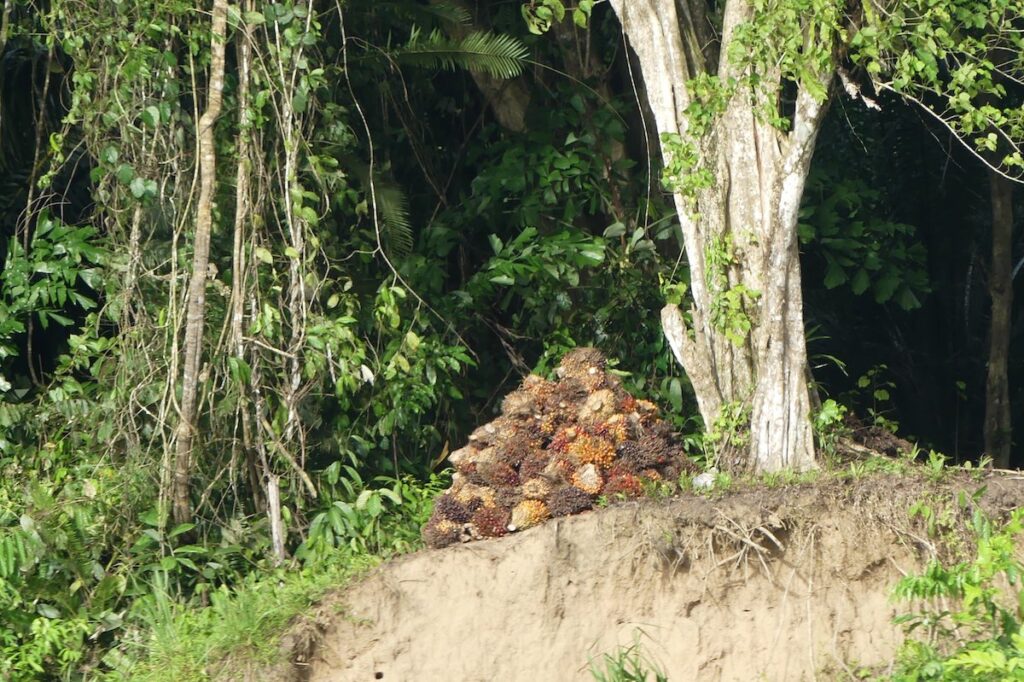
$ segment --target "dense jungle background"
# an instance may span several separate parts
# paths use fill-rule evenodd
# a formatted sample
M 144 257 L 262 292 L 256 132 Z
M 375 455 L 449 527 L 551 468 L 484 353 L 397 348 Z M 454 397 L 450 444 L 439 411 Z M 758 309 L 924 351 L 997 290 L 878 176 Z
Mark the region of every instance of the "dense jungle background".
M 0 32 L 0 679 L 115 679 L 186 653 L 188 638 L 231 610 L 237 590 L 274 596 L 282 611 L 234 613 L 234 635 L 248 626 L 252 637 L 302 606 L 311 591 L 381 557 L 415 548 L 434 494 L 448 484 L 444 461 L 529 373 L 549 374 L 567 349 L 595 345 L 608 356 L 628 391 L 659 404 L 698 463 L 715 457 L 686 379 L 662 337 L 657 311 L 689 281 L 675 210 L 661 183 L 661 162 L 642 84 L 612 10 L 589 2 L 585 27 L 564 20 L 537 36 L 518 2 L 348 0 L 334 3 L 244 1 L 230 6 L 219 29 L 208 10 L 174 0 L 5 1 Z M 989 283 L 995 206 L 1012 222 L 1012 280 L 1019 295 L 1024 254 L 1018 190 L 998 178 L 924 109 L 882 96 L 879 111 L 839 95 L 829 109 L 802 204 L 800 231 L 809 351 L 819 396 L 825 404 L 966 463 L 985 455 L 985 409 L 991 334 L 1009 338 L 1008 380 L 1016 435 L 1010 466 L 1023 463 L 1024 347 L 1022 315 L 992 326 Z M 204 299 L 199 336 L 187 333 L 196 283 Z M 275 588 L 284 573 L 303 579 L 302 589 Z

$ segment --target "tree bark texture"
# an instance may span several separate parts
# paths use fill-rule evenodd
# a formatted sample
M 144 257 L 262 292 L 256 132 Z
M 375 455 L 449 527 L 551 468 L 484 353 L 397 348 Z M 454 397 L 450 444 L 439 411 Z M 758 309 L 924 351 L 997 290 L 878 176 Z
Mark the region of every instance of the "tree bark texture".
M 173 462 L 171 498 L 175 523 L 183 523 L 191 520 L 190 484 L 195 438 L 195 427 L 205 324 L 205 298 L 213 215 L 213 204 L 216 187 L 216 157 L 214 127 L 221 109 L 224 82 L 226 21 L 228 4 L 226 0 L 214 0 L 212 16 L 211 43 L 211 59 L 206 108 L 198 123 L 200 182 L 193 247 L 192 271 L 186 300 L 184 358 L 179 423 L 177 429 Z
M 691 274 L 690 291 L 693 299 L 689 326 L 681 309 L 671 304 L 661 311 L 663 328 L 671 348 L 691 380 L 706 427 L 711 430 L 725 409 L 750 415 L 750 451 L 718 464 L 732 470 L 774 471 L 785 468 L 803 470 L 815 466 L 809 394 L 797 233 L 798 210 L 824 108 L 803 88 L 799 89 L 790 132 L 784 132 L 759 119 L 749 92 L 733 96 L 709 133 L 697 141 L 702 163 L 713 171 L 715 182 L 689 198 L 676 193 L 675 200 Z M 655 0 L 611 0 L 640 66 L 659 133 L 687 133 L 688 82 L 701 73 L 713 73 L 724 79 L 741 75 L 726 56 L 735 28 L 752 15 L 750 2 L 730 0 L 725 8 L 721 49 L 707 35 L 706 3 L 696 0 L 666 3 Z M 750 322 L 749 334 L 727 334 L 722 322 L 723 295 L 745 291 L 758 293 L 740 297 L 743 317 Z M 661 150 L 667 161 L 670 153 L 663 141 Z M 826 86 L 832 74 L 821 78 Z
M 992 212 L 992 250 L 989 283 L 989 292 L 991 301 L 990 342 L 988 362 L 984 435 L 986 452 L 998 468 L 1009 468 L 1012 439 L 1012 427 L 1009 392 L 1008 367 L 1012 318 L 1013 286 L 1012 278 L 1013 182 L 994 171 L 989 171 Z

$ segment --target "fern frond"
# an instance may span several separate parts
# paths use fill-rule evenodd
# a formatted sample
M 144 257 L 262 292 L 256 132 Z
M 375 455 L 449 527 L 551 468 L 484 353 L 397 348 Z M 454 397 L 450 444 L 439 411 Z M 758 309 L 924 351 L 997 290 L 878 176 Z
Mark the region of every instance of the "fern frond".
M 425 39 L 415 29 L 409 43 L 392 54 L 398 62 L 422 67 L 452 70 L 458 67 L 477 72 L 483 72 L 495 78 L 507 79 L 515 77 L 522 73 L 529 52 L 525 45 L 512 36 L 482 32 L 474 32 L 460 39 L 449 38 L 437 30 L 431 32 Z

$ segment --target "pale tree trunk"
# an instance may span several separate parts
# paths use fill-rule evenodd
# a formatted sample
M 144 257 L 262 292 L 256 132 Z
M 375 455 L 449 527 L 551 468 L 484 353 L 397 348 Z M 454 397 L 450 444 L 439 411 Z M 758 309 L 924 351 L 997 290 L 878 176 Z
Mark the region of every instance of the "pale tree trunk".
M 989 285 L 991 304 L 990 341 L 986 390 L 986 406 L 984 427 L 985 449 L 997 468 L 1009 468 L 1012 431 L 1008 377 L 1008 366 L 1013 294 L 1012 278 L 1013 182 L 996 171 L 989 171 L 992 212 L 992 249 Z
M 797 236 L 798 209 L 825 106 L 799 88 L 790 132 L 783 132 L 758 119 L 749 93 L 733 96 L 710 132 L 697 142 L 702 163 L 714 173 L 714 186 L 698 190 L 695 197 L 674 196 L 691 274 L 691 325 L 687 325 L 682 311 L 672 304 L 661 311 L 666 339 L 689 376 L 707 429 L 712 429 L 722 413 L 750 415 L 750 451 L 730 454 L 720 465 L 732 470 L 774 471 L 785 468 L 804 470 L 815 466 Z M 730 0 L 725 9 L 721 49 L 707 38 L 706 3 L 699 0 L 665 3 L 654 0 L 611 0 L 640 66 L 659 133 L 687 133 L 688 82 L 701 73 L 714 73 L 724 79 L 739 75 L 727 56 L 734 29 L 751 15 L 749 2 Z M 727 335 L 721 314 L 725 292 L 758 292 L 741 298 L 741 317 L 750 324 L 749 333 Z M 820 80 L 827 87 L 830 73 Z M 662 155 L 671 156 L 663 142 Z
M 211 59 L 206 109 L 198 121 L 200 181 L 200 187 L 193 244 L 194 250 L 191 274 L 186 302 L 184 361 L 179 423 L 177 428 L 175 451 L 172 467 L 172 489 L 171 496 L 174 520 L 177 524 L 191 520 L 190 484 L 195 436 L 195 423 L 205 323 L 205 302 L 213 213 L 213 204 L 216 187 L 216 157 L 214 127 L 221 110 L 224 75 L 226 20 L 228 4 L 226 0 L 214 0 L 212 16 Z

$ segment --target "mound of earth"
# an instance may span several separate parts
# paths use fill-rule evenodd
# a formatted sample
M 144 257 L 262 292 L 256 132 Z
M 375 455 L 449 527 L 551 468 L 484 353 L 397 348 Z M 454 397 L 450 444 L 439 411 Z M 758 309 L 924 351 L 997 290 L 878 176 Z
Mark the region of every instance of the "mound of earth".
M 472 432 L 467 445 L 449 456 L 455 468 L 452 487 L 436 501 L 434 513 L 422 532 L 427 545 L 436 548 L 525 529 L 554 517 L 567 516 L 590 509 L 599 497 L 612 500 L 640 497 L 647 488 L 664 481 L 675 483 L 683 470 L 697 471 L 675 439 L 670 425 L 658 417 L 658 407 L 647 401 L 636 399 L 622 388 L 617 378 L 605 370 L 606 360 L 595 348 L 580 348 L 565 354 L 557 370 L 559 381 L 552 382 L 535 375 L 528 376 L 521 387 L 504 398 L 500 417 Z
M 995 518 L 1024 502 L 1024 480 L 990 475 L 985 481 L 964 476 L 937 483 L 920 476 L 887 477 L 879 475 L 852 481 L 835 480 L 778 488 L 749 488 L 733 493 L 628 502 L 578 516 L 558 518 L 515 535 L 415 553 L 384 564 L 356 585 L 324 602 L 316 613 L 296 624 L 283 643 L 293 662 L 272 672 L 232 670 L 231 679 L 308 680 L 315 682 L 446 680 L 465 682 L 556 682 L 591 679 L 587 662 L 637 641 L 673 682 L 709 680 L 772 680 L 849 679 L 862 666 L 878 668 L 890 662 L 903 637 L 891 619 L 901 607 L 890 602 L 891 587 L 904 574 L 919 570 L 933 553 L 964 551 L 966 536 L 949 527 L 938 540 L 907 513 L 911 504 L 923 500 L 963 527 L 973 510 L 959 505 L 958 492 L 986 489 L 976 503 Z

